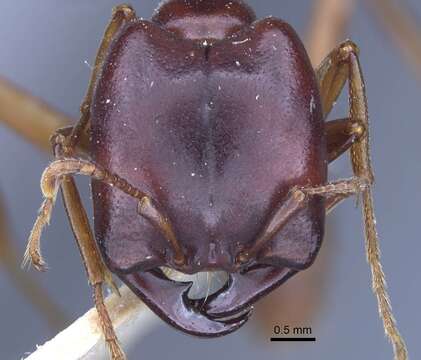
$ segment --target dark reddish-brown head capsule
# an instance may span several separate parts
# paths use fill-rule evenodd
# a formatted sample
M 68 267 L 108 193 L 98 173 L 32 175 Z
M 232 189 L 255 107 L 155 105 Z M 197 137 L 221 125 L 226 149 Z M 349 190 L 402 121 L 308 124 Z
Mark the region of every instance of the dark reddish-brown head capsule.
M 113 41 L 95 89 L 92 107 L 92 154 L 97 163 L 125 178 L 148 195 L 155 206 L 142 214 L 142 203 L 105 183 L 93 182 L 96 237 L 107 265 L 163 319 L 183 331 L 199 336 L 219 336 L 235 330 L 247 320 L 251 304 L 297 272 L 309 266 L 315 258 L 322 240 L 325 213 L 322 198 L 315 197 L 252 256 L 245 257 L 292 187 L 318 185 L 326 182 L 327 159 L 319 92 L 314 73 L 303 45 L 292 28 L 285 22 L 272 18 L 256 21 L 253 12 L 240 1 L 216 0 L 171 0 L 161 6 L 151 21 L 139 20 L 127 24 Z M 191 275 L 208 278 L 221 276 L 224 282 L 216 292 L 209 289 L 192 296 Z M 159 211 L 162 221 L 152 221 L 154 211 Z

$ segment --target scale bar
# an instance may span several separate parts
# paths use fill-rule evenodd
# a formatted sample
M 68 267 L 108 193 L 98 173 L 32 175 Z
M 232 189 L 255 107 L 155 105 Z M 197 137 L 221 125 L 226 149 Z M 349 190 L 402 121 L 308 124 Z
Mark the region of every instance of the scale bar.
M 317 338 L 313 337 L 301 337 L 303 338 L 297 337 L 271 337 L 270 340 L 272 342 L 315 342 Z

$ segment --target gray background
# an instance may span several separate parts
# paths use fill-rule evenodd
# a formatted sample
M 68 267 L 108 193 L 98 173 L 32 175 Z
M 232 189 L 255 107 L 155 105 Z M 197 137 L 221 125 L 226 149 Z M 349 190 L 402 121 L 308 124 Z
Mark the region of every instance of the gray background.
M 421 202 L 420 122 L 419 118 L 420 84 L 363 6 L 359 6 L 348 35 L 360 45 L 368 91 L 374 163 L 377 181 L 375 191 L 377 214 L 384 263 L 395 313 L 413 359 L 421 359 L 421 346 L 419 341 L 420 311 L 419 231 Z M 327 286 L 323 288 L 323 303 L 316 320 L 311 323 L 318 340 L 315 344 L 272 344 L 258 335 L 252 319 L 240 332 L 218 340 L 200 340 L 183 335 L 163 324 L 133 347 L 131 358 L 158 359 L 196 358 L 207 359 L 307 359 L 392 359 L 391 349 L 384 337 L 375 302 L 370 290 L 369 272 L 365 258 L 359 211 L 352 200 L 340 206 L 329 218 L 328 226 L 335 225 L 327 241 L 335 243 Z M 51 0 L 33 1 L 0 0 L 0 73 L 76 119 L 91 69 L 83 61 L 91 62 L 115 1 L 108 0 L 60 2 Z M 39 177 L 49 158 L 0 124 L 0 188 L 5 195 L 15 236 L 22 252 L 40 202 Z M 51 268 L 47 274 L 35 274 L 55 300 L 65 308 L 71 318 L 75 318 L 91 307 L 91 296 L 77 250 L 66 222 L 60 199 L 54 211 L 52 223 L 43 236 L 44 252 Z M 53 335 L 41 318 L 15 288 L 6 274 L 0 271 L 0 359 L 17 359 Z M 304 35 L 312 1 L 278 1 L 248 1 L 256 10 L 258 16 L 274 15 L 290 22 L 300 34 Z M 149 17 L 159 1 L 132 1 L 139 16 Z M 336 162 L 331 168 L 333 176 L 345 176 L 350 172 L 347 159 Z M 334 112 L 338 117 L 347 113 L 346 99 L 341 99 Z M 89 198 L 87 180 L 81 180 L 85 198 Z M 421 3 L 413 0 L 412 7 L 421 15 Z

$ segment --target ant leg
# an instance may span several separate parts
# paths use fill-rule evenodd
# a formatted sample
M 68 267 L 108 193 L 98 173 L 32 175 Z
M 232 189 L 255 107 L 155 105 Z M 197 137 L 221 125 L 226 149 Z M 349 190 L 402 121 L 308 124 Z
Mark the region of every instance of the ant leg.
M 319 84 L 324 120 L 329 115 L 337 99 L 341 93 L 349 76 L 349 68 L 347 65 L 347 59 L 351 50 L 357 52 L 359 51 L 355 44 L 348 40 L 343 43 L 337 48 L 332 51 L 328 55 L 315 70 L 317 79 Z
M 352 120 L 349 118 L 345 118 L 343 119 L 339 119 L 326 122 L 325 125 L 327 144 L 328 162 L 331 163 L 341 155 L 351 148 L 352 144 L 359 140 L 365 133 L 365 127 L 361 121 L 356 120 Z
M 370 183 L 368 187 L 362 191 L 363 213 L 365 228 L 366 246 L 367 258 L 371 268 L 373 285 L 373 290 L 377 298 L 379 309 L 384 325 L 386 333 L 393 345 L 396 360 L 406 360 L 408 355 L 405 343 L 398 330 L 392 311 L 388 294 L 386 288 L 385 276 L 383 272 L 380 257 L 379 242 L 376 228 L 376 224 L 371 186 L 374 180 L 370 159 L 370 149 L 369 145 L 367 100 L 366 98 L 364 81 L 357 53 L 350 50 L 349 59 L 349 91 L 350 113 L 351 119 L 359 120 L 363 122 L 367 130 L 366 136 L 363 137 L 351 146 L 351 161 L 354 174 L 361 178 L 367 179 Z
M 366 249 L 367 259 L 371 269 L 372 277 L 372 287 L 377 299 L 380 315 L 383 321 L 385 331 L 393 346 L 395 356 L 395 360 L 408 360 L 408 355 L 405 343 L 397 327 L 392 311 L 388 294 L 386 288 L 385 278 L 380 260 L 380 255 L 371 187 L 374 181 L 374 177 L 370 159 L 369 136 L 369 126 L 367 104 L 364 82 L 358 56 L 358 48 L 350 41 L 346 41 L 333 51 L 322 63 L 317 72 L 321 90 L 324 115 L 327 116 L 347 80 L 349 84 L 349 127 L 362 128 L 356 132 L 359 134 L 350 147 L 350 155 L 354 177 L 367 184 L 361 191 L 363 205 L 362 212 L 365 228 Z M 327 211 L 346 198 L 341 194 L 333 195 L 327 200 Z M 333 144 L 338 140 L 331 138 L 327 142 Z M 329 135 L 335 137 L 335 130 Z M 341 154 L 340 150 L 335 154 Z M 332 151 L 333 157 L 336 151 Z
M 342 40 L 353 15 L 356 4 L 356 0 L 317 0 L 312 2 L 312 9 L 309 21 L 310 26 L 307 30 L 306 35 L 305 42 L 308 53 L 313 64 L 317 64 L 323 59 L 324 55 L 338 44 Z
M 72 192 L 73 186 L 70 188 L 68 182 L 66 185 L 65 181 L 74 181 L 69 175 L 78 174 L 88 176 L 92 178 L 106 183 L 137 199 L 138 203 L 138 212 L 152 223 L 167 239 L 174 250 L 176 259 L 182 264 L 184 260 L 184 255 L 180 246 L 175 236 L 170 222 L 158 209 L 153 201 L 144 193 L 116 174 L 111 173 L 90 161 L 78 158 L 63 158 L 53 162 L 45 169 L 41 179 L 41 187 L 44 198 L 38 217 L 35 223 L 29 239 L 25 260 L 28 263 L 30 259 L 36 268 L 40 270 L 45 270 L 45 264 L 40 253 L 40 239 L 41 233 L 45 225 L 48 224 L 59 186 L 63 187 L 62 188 L 65 201 L 70 200 L 66 206 L 73 229 L 78 240 L 79 246 L 83 251 L 85 247 L 91 248 L 95 242 L 92 235 L 88 236 L 93 240 L 80 238 L 87 235 L 89 224 L 84 210 L 77 192 Z M 79 226 L 85 229 L 80 235 Z M 74 210 L 70 206 L 78 206 Z
M 293 187 L 279 205 L 277 209 L 250 248 L 242 250 L 237 256 L 237 263 L 246 263 L 258 253 L 273 237 L 277 233 L 282 229 L 295 214 L 304 208 L 310 196 L 322 196 L 328 199 L 336 196 L 344 198 L 361 193 L 366 188 L 367 184 L 363 179 L 355 177 L 345 180 L 340 180 L 317 187 Z
M 78 172 L 65 171 L 62 175 L 44 188 L 46 197 L 41 207 L 40 212 L 30 236 L 24 262 L 31 259 L 35 266 L 41 270 L 46 266 L 41 256 L 39 243 L 42 229 L 48 222 L 59 186 L 61 187 L 64 202 L 71 226 L 79 247 L 88 276 L 89 282 L 94 291 L 94 301 L 98 312 L 100 324 L 113 360 L 121 360 L 126 358 L 119 344 L 108 313 L 103 301 L 102 284 L 106 281 L 113 285 L 111 274 L 106 268 L 99 253 L 93 235 L 74 180 L 71 175 Z M 66 132 L 69 128 L 59 131 L 53 138 L 54 155 L 58 158 L 71 157 L 83 143 L 82 138 L 86 140 L 89 126 L 90 106 L 94 85 L 104 62 L 109 45 L 119 30 L 127 23 L 135 20 L 136 16 L 134 11 L 130 6 L 122 5 L 116 7 L 113 11 L 112 18 L 106 30 L 101 44 L 97 53 L 95 63 L 87 93 L 81 107 L 81 117 L 79 121 L 71 130 L 70 134 L 66 136 Z M 65 160 L 57 160 L 54 164 Z
M 50 151 L 51 148 L 48 140 L 52 133 L 58 128 L 66 126 L 72 123 L 72 120 L 49 106 L 41 100 L 20 89 L 6 80 L 0 77 L 0 121 L 15 131 L 16 133 L 43 150 Z
M 51 134 L 57 127 L 61 127 L 72 122 L 70 119 L 56 111 L 40 100 L 32 96 L 28 93 L 18 88 L 5 79 L 0 78 L 0 121 L 11 128 L 19 135 L 38 147 L 44 150 L 50 150 L 50 145 L 48 140 Z M 12 240 L 11 232 L 8 228 L 8 224 L 3 206 L 0 206 L 0 220 L 2 232 L 0 236 L 0 263 L 9 274 L 18 288 L 24 293 L 26 298 L 41 312 L 53 329 L 61 329 L 66 322 L 66 318 L 61 310 L 47 294 L 37 280 L 21 270 L 19 263 L 17 251 Z
M 90 226 L 88 218 L 75 183 L 73 177 L 69 175 L 65 175 L 53 181 L 53 189 L 46 190 L 51 194 L 44 201 L 41 207 L 40 212 L 30 236 L 24 258 L 24 264 L 31 262 L 39 270 L 43 270 L 46 268 L 40 252 L 40 239 L 42 228 L 48 223 L 53 205 L 59 186 L 61 186 L 63 199 L 70 224 L 77 242 L 88 277 L 90 285 L 94 288 L 94 300 L 98 313 L 99 321 L 112 358 L 116 360 L 125 359 L 124 353 L 120 347 L 116 336 L 108 313 L 105 306 L 102 291 L 102 283 L 107 282 L 112 289 L 118 293 L 118 289 L 114 283 L 111 274 L 104 263 L 98 249 Z M 63 138 L 63 133 L 69 133 L 70 128 L 66 128 L 58 131 L 57 135 L 53 137 L 53 141 L 57 141 Z M 55 147 L 55 152 L 58 157 L 61 153 L 61 144 L 59 141 Z
M 105 281 L 118 295 L 119 292 L 113 280 L 111 273 L 106 267 L 99 251 L 85 210 L 73 177 L 71 175 L 61 176 L 61 186 L 63 201 L 66 211 L 73 233 L 78 245 L 90 284 L 93 288 L 94 294 L 93 298 L 98 314 L 98 318 L 107 344 L 111 355 L 113 359 L 125 359 L 124 353 L 120 346 L 107 310 L 104 304 L 102 285 Z M 66 128 L 58 132 L 57 136 L 53 138 L 56 142 L 55 152 L 58 158 L 62 152 L 58 141 L 62 139 L 63 134 L 69 133 L 71 129 Z M 35 238 L 35 242 L 32 248 L 35 249 L 35 255 L 39 249 L 39 239 Z M 81 138 L 78 145 L 84 144 Z
M 88 130 L 90 117 L 90 108 L 95 84 L 104 63 L 110 44 L 120 29 L 128 23 L 136 20 L 137 18 L 134 9 L 128 5 L 120 5 L 113 8 L 112 19 L 108 25 L 97 53 L 89 85 L 84 99 L 80 107 L 81 115 L 80 119 L 73 129 L 71 135 L 67 139 L 66 148 L 73 149 L 77 143 L 79 137 Z M 65 156 L 71 156 L 72 154 L 71 150 Z
M 89 221 L 81 201 L 80 196 L 75 183 L 73 177 L 69 175 L 62 176 L 61 186 L 63 198 L 66 210 L 86 268 L 90 284 L 93 288 L 94 292 L 94 301 L 98 314 L 101 327 L 112 358 L 114 360 L 121 360 L 125 359 L 124 353 L 120 346 L 107 310 L 104 304 L 103 298 L 102 285 L 105 281 L 113 285 L 112 287 L 116 288 L 112 280 L 112 276 L 104 264 L 97 248 L 95 240 L 89 225 Z M 65 137 L 61 149 L 57 146 L 56 156 L 72 156 L 83 138 L 89 138 L 88 134 L 91 101 L 94 87 L 98 75 L 102 68 L 110 44 L 117 33 L 127 23 L 136 20 L 136 15 L 133 9 L 127 5 L 121 5 L 114 8 L 111 21 L 108 25 L 97 53 L 93 71 L 86 95 L 81 107 L 81 117 L 79 121 L 72 130 L 70 135 Z
M 38 146 L 44 149 L 49 148 L 47 138 L 56 129 L 71 123 L 71 120 L 50 108 L 45 104 L 26 93 L 17 89 L 7 82 L 0 79 L 0 103 L 8 106 L 0 106 L 0 118 L 12 128 Z M 106 30 L 97 54 L 91 79 L 86 96 L 81 106 L 82 115 L 76 126 L 71 128 L 71 133 L 61 134 L 64 141 L 58 147 L 55 141 L 55 157 L 70 156 L 76 151 L 87 148 L 86 143 L 81 143 L 80 138 L 87 139 L 90 113 L 90 105 L 94 84 L 103 65 L 107 51 L 111 42 L 119 30 L 129 22 L 136 20 L 135 12 L 130 6 L 122 5 L 114 8 L 112 18 Z M 93 287 L 106 281 L 112 283 L 111 277 L 100 259 L 91 231 L 87 230 L 89 223 L 85 212 L 81 203 L 78 191 L 71 176 L 63 176 L 61 183 L 64 201 L 73 231 L 77 239 L 88 274 L 90 283 Z M 33 232 L 39 232 L 48 220 L 52 205 L 51 199 L 44 202 Z M 95 300 L 101 320 L 105 334 L 113 332 L 112 325 L 105 319 L 106 315 L 97 290 Z M 124 359 L 122 351 L 112 351 L 114 359 Z M 44 265 L 40 256 L 34 260 L 40 268 Z

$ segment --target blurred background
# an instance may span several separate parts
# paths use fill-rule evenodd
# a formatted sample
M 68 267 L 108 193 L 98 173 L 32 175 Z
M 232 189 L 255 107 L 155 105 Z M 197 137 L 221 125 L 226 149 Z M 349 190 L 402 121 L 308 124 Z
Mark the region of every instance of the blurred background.
M 236 358 L 243 359 L 392 359 L 392 350 L 384 335 L 382 323 L 378 316 L 376 302 L 370 288 L 371 280 L 365 256 L 361 217 L 355 201 L 351 199 L 338 207 L 328 218 L 326 238 L 320 255 L 311 269 L 295 277 L 260 304 L 251 320 L 240 331 L 221 339 L 203 340 L 184 335 L 160 321 L 149 333 L 131 346 L 128 352 L 129 359 L 229 359 Z M 374 4 L 382 1 L 356 1 L 354 10 L 338 39 L 352 38 L 359 46 L 367 86 L 371 124 L 372 155 L 376 178 L 374 194 L 383 261 L 394 311 L 412 359 L 421 359 L 419 298 L 421 294 L 419 260 L 421 245 L 419 234 L 421 199 L 420 123 L 421 70 L 416 68 L 417 59 L 391 31 L 384 13 L 376 13 Z M 0 75 L 48 103 L 73 119 L 78 118 L 79 104 L 84 96 L 97 47 L 116 1 L 107 0 L 60 2 L 52 0 L 33 1 L 0 0 Z M 0 247 L 0 359 L 20 359 L 53 336 L 61 325 L 48 320 L 37 308 L 47 305 L 51 318 L 61 320 L 53 313 L 62 311 L 68 325 L 92 306 L 91 295 L 83 267 L 59 197 L 50 224 L 42 238 L 44 255 L 50 267 L 48 273 L 38 274 L 32 269 L 29 274 L 42 288 L 40 305 L 36 308 L 16 283 L 17 279 L 26 290 L 31 286 L 13 270 L 7 247 L 3 243 Z M 7 223 L 19 259 L 23 254 L 29 232 L 42 199 L 39 187 L 40 175 L 50 160 L 50 156 L 2 124 L 0 118 L 0 190 L 7 219 L 1 223 L 1 235 L 5 236 Z M 287 20 L 307 41 L 316 31 L 309 29 L 319 5 L 319 1 L 269 0 L 248 0 L 259 17 L 271 15 Z M 318 338 L 316 343 L 269 343 L 274 325 L 294 325 L 312 328 L 312 335 Z M 160 1 L 154 0 L 132 0 L 139 17 L 149 18 Z M 344 177 L 350 174 L 349 159 L 345 156 L 330 167 L 330 178 Z M 411 16 L 421 19 L 421 3 L 416 0 L 395 3 L 399 9 L 406 9 Z M 344 117 L 347 113 L 346 92 L 336 106 L 331 118 Z M 79 179 L 79 184 L 86 203 L 90 210 L 88 179 Z M 409 41 L 415 48 L 421 36 L 421 31 L 419 36 Z M 322 16 L 324 24 L 339 19 Z M 312 49 L 314 63 L 318 62 L 317 50 Z M 318 44 L 312 39 L 309 48 Z

